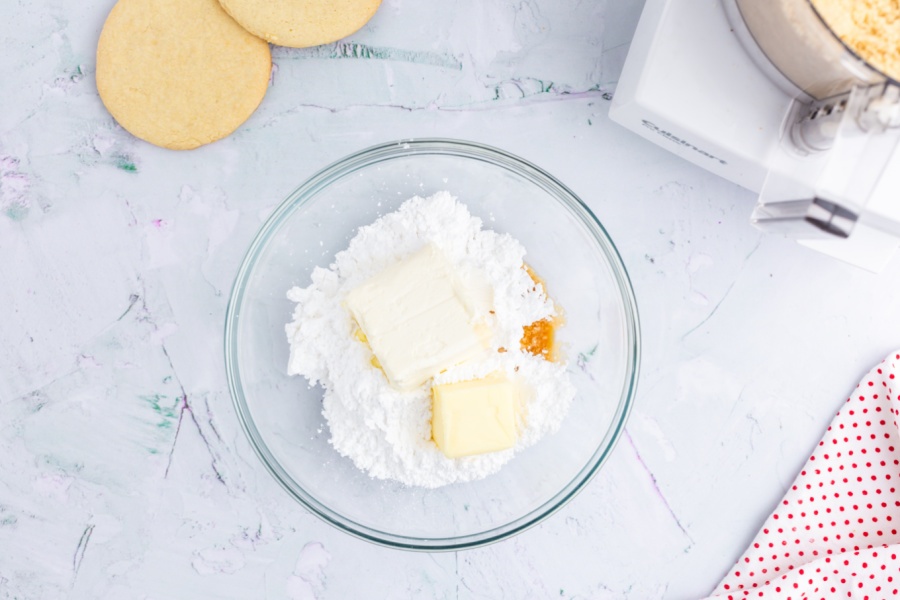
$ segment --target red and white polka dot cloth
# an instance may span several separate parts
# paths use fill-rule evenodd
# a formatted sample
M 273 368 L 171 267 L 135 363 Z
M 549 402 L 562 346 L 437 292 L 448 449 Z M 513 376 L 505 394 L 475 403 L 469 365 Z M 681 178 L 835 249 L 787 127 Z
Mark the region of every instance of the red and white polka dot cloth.
M 900 354 L 898 350 L 868 373 L 834 419 L 826 434 L 781 503 L 768 519 L 751 546 L 717 588 L 712 597 L 717 600 L 751 598 L 792 600 L 849 598 L 875 600 L 900 597 L 900 410 Z

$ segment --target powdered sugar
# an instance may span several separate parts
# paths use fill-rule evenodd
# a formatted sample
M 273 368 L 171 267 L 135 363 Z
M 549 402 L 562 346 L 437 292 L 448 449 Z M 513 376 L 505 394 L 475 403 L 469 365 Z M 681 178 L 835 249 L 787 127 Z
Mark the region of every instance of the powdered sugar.
M 290 289 L 287 296 L 297 303 L 292 322 L 285 327 L 291 346 L 288 373 L 305 375 L 311 385 L 320 384 L 324 389 L 323 412 L 329 425 L 333 447 L 375 478 L 396 480 L 411 485 L 431 487 L 482 478 L 495 472 L 518 452 L 558 428 L 575 393 L 563 366 L 521 351 L 519 342 L 525 325 L 555 314 L 553 303 L 522 267 L 526 249 L 511 236 L 482 229 L 482 222 L 445 191 L 428 198 L 413 197 L 395 211 L 358 230 L 347 249 L 337 254 L 330 268 L 315 268 L 310 287 Z M 430 383 L 405 393 L 392 388 L 381 371 L 371 365 L 371 351 L 354 337 L 354 324 L 342 302 L 348 292 L 383 269 L 413 254 L 430 241 L 461 271 L 483 272 L 493 290 L 493 313 L 487 319 L 493 333 L 492 347 L 507 350 L 451 368 L 434 378 L 437 383 L 468 380 L 501 370 L 525 390 L 518 442 L 514 449 L 458 459 L 446 459 L 431 439 L 431 402 Z

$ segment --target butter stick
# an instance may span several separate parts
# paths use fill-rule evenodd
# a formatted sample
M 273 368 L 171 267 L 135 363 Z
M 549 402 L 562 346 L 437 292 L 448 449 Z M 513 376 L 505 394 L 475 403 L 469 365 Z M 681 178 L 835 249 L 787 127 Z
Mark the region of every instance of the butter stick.
M 516 423 L 517 387 L 502 375 L 495 374 L 482 379 L 446 384 L 435 384 L 432 389 L 433 399 L 432 435 L 439 449 L 449 458 L 456 458 L 499 451 L 513 447 L 517 438 Z

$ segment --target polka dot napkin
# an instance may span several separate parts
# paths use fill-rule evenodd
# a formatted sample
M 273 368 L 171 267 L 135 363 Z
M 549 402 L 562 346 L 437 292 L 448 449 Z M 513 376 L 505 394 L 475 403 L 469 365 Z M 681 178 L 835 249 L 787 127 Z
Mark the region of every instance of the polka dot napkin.
M 821 599 L 848 598 L 873 600 L 900 597 L 900 428 L 900 354 L 899 350 L 870 371 L 841 409 L 781 503 L 768 519 L 751 546 L 717 588 L 712 597 L 718 600 L 743 598 L 790 599 Z

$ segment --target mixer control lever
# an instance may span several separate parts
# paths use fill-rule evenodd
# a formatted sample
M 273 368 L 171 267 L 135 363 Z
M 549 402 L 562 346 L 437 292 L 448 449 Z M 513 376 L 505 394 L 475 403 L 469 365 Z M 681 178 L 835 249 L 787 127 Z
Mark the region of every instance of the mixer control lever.
M 781 201 L 757 205 L 751 218 L 752 223 L 759 229 L 769 232 L 776 232 L 800 239 L 821 238 L 849 238 L 859 217 L 856 213 L 836 203 L 820 198 Z

